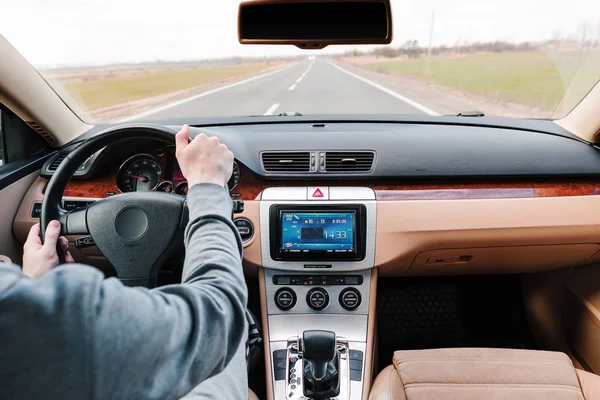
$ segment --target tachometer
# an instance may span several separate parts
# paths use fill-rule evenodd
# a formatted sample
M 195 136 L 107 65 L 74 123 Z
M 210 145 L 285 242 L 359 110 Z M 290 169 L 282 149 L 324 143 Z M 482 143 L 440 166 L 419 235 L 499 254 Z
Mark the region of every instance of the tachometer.
M 119 169 L 117 177 L 117 186 L 121 192 L 150 191 L 156 188 L 162 176 L 162 167 L 158 161 L 153 157 L 147 154 L 138 154 L 126 160 Z
M 228 182 L 228 189 L 231 190 L 235 188 L 239 182 L 240 178 L 240 168 L 238 164 L 234 160 L 233 168 L 233 172 Z

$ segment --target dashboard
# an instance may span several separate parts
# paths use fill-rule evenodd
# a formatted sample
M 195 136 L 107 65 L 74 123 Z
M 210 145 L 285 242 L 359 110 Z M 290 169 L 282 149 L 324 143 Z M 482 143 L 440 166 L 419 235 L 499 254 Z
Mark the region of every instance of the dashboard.
M 342 261 L 362 268 L 376 266 L 382 275 L 415 275 L 514 272 L 528 272 L 580 265 L 600 258 L 600 246 L 594 238 L 598 224 L 587 210 L 595 209 L 600 203 L 600 153 L 594 147 L 569 137 L 520 129 L 467 126 L 343 123 L 315 124 L 311 123 L 263 124 L 193 128 L 193 135 L 200 132 L 217 136 L 235 155 L 234 173 L 229 182 L 231 198 L 245 201 L 245 212 L 236 215 L 236 225 L 244 230 L 245 264 L 248 268 L 262 267 L 277 269 L 283 262 L 302 270 L 304 255 L 320 251 L 324 260 L 332 253 L 355 259 Z M 186 181 L 177 164 L 172 146 L 147 140 L 113 143 L 94 155 L 82 165 L 65 190 L 65 200 L 87 202 L 129 191 L 159 190 L 185 196 Z M 20 239 L 36 221 L 35 206 L 39 207 L 49 177 L 74 145 L 60 150 L 45 163 L 37 181 L 23 201 L 14 229 Z M 368 220 L 365 229 L 361 229 L 360 212 L 348 206 L 360 205 L 367 198 L 368 214 L 377 216 Z M 271 205 L 289 207 L 280 209 L 279 224 L 272 224 Z M 368 196 L 349 197 L 347 188 L 368 192 Z M 330 206 L 339 200 L 344 207 L 337 210 L 322 209 L 323 204 Z M 297 201 L 283 202 L 272 193 L 290 195 Z M 288 230 L 289 236 L 279 236 L 277 229 Z

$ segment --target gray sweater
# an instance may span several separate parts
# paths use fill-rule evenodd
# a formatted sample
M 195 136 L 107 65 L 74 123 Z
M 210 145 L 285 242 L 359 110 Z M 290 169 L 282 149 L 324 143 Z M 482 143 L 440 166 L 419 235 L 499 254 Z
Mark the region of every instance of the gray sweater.
M 245 317 L 247 294 L 241 263 L 241 240 L 231 220 L 232 203 L 226 190 L 212 183 L 192 186 L 188 194 L 190 221 L 185 232 L 186 255 L 181 285 L 172 285 L 151 290 L 125 287 L 116 278 L 104 280 L 100 271 L 88 266 L 74 264 L 61 266 L 35 280 L 27 278 L 16 265 L 0 265 L 0 399 L 179 399 L 201 382 L 221 372 L 227 365 L 246 336 Z

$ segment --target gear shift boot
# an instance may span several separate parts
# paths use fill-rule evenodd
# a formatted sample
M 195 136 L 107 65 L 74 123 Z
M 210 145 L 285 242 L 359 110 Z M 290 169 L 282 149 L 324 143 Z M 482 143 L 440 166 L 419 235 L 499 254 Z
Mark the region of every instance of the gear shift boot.
M 304 331 L 302 339 L 302 348 L 304 363 L 303 373 L 304 375 L 304 395 L 308 398 L 316 400 L 321 400 L 333 398 L 338 396 L 340 391 L 339 372 L 339 355 L 337 351 L 336 337 L 334 332 L 317 330 L 312 330 L 308 331 Z
M 337 397 L 340 393 L 339 368 L 339 355 L 336 354 L 333 361 L 328 362 L 326 365 L 326 372 L 324 378 L 320 380 L 315 379 L 310 363 L 306 363 L 304 367 L 304 396 L 310 399 L 319 400 L 323 400 Z

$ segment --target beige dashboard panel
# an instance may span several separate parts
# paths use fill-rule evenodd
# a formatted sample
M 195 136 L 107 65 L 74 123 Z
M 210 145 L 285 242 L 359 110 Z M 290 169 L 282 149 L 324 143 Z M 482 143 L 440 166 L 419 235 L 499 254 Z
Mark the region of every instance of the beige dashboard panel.
M 236 215 L 233 219 L 244 218 L 250 221 L 254 228 L 254 235 L 250 240 L 244 243 L 244 252 L 243 257 L 244 271 L 247 276 L 256 276 L 258 267 L 262 265 L 260 229 L 259 208 L 260 203 L 257 201 L 244 201 L 244 212 Z
M 536 265 L 535 270 L 566 268 L 593 256 L 600 237 L 600 216 L 592 212 L 600 206 L 600 196 L 581 196 L 575 197 L 465 200 L 415 201 L 395 201 L 377 202 L 377 226 L 375 266 L 380 268 L 380 276 L 402 275 L 408 272 L 420 253 L 442 249 L 478 249 L 478 257 L 490 260 L 496 255 L 505 257 L 497 248 L 529 246 L 547 246 L 539 249 L 526 249 L 527 261 Z M 483 263 L 467 271 L 459 264 L 455 265 L 457 272 L 477 274 L 497 272 L 505 272 L 506 263 L 490 264 Z M 453 267 L 447 267 L 444 273 L 455 274 Z M 576 245 L 572 247 L 553 248 L 562 245 Z M 562 248 L 566 253 L 558 258 Z M 513 255 L 518 250 L 512 248 Z M 458 257 L 464 254 L 451 254 Z
M 495 273 L 500 271 L 504 273 L 527 273 L 571 267 L 583 264 L 600 250 L 600 244 L 576 244 L 562 245 L 519 246 L 447 249 L 428 251 L 418 254 L 407 272 L 408 275 L 446 275 L 450 269 L 452 274 Z
M 596 266 L 581 268 L 573 271 L 567 283 L 568 295 L 563 312 L 566 323 L 565 336 L 570 346 L 592 372 L 600 372 L 600 338 L 600 291 L 598 283 L 600 279 L 600 266 Z

